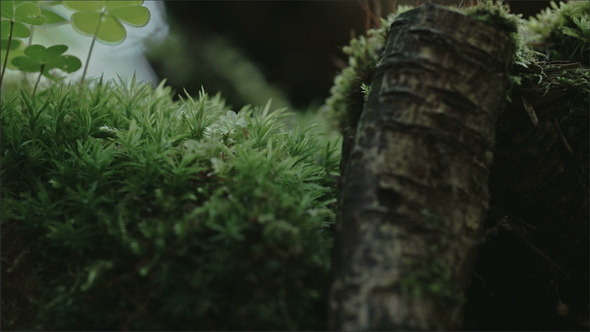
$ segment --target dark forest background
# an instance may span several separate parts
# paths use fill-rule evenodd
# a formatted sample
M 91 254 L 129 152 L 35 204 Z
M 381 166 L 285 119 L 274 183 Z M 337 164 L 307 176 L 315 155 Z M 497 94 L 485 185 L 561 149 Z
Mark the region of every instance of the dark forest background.
M 234 90 L 236 82 L 215 65 L 210 65 L 215 55 L 206 56 L 209 46 L 231 48 L 258 69 L 268 84 L 273 87 L 273 91 L 260 91 L 260 95 L 271 98 L 280 106 L 293 106 L 299 109 L 321 105 L 329 93 L 334 77 L 346 64 L 341 48 L 348 43 L 352 35 L 362 35 L 369 24 L 366 1 L 164 1 L 172 36 L 179 36 L 183 42 L 174 46 L 167 42 L 151 54 L 150 60 L 159 78 L 168 78 L 168 83 L 181 93 L 183 87 L 190 91 L 196 91 L 202 86 L 210 92 L 222 91 L 231 104 L 238 105 L 258 102 L 258 98 Z M 513 12 L 522 14 L 525 18 L 536 14 L 549 5 L 549 1 L 507 1 Z M 392 5 L 393 1 L 380 1 L 384 11 Z M 417 1 L 396 1 L 398 5 L 408 4 L 416 5 Z M 462 1 L 434 1 L 441 4 L 460 3 Z M 185 70 L 178 72 L 176 63 L 182 63 Z

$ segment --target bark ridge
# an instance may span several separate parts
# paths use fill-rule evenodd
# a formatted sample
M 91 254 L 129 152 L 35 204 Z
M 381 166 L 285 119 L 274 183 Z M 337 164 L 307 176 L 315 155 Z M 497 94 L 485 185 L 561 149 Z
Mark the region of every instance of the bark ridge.
M 404 329 L 411 330 L 456 329 L 461 325 L 463 296 L 469 277 L 475 249 L 487 211 L 489 198 L 487 183 L 491 163 L 496 119 L 504 103 L 508 71 L 514 52 L 513 40 L 505 33 L 489 25 L 436 5 L 428 5 L 402 14 L 393 23 L 382 61 L 374 78 L 370 94 L 357 127 L 355 140 L 349 155 L 343 157 L 343 180 L 340 197 L 340 218 L 336 235 L 335 275 L 330 298 L 330 329 L 347 331 Z

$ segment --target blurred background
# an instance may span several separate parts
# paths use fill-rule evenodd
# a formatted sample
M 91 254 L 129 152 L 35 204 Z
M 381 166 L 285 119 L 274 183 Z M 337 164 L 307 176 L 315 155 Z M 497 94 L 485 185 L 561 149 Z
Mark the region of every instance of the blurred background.
M 238 105 L 249 103 L 262 104 L 272 97 L 274 106 L 291 106 L 297 109 L 305 109 L 322 104 L 328 95 L 335 74 L 346 66 L 346 59 L 341 50 L 351 37 L 363 34 L 367 28 L 375 27 L 370 12 L 380 12 L 385 15 L 395 9 L 397 5 L 418 5 L 427 1 L 174 1 L 163 1 L 170 33 L 163 43 L 150 49 L 147 56 L 157 76 L 168 79 L 168 83 L 178 91 L 194 91 L 203 85 L 208 92 L 221 91 L 231 104 Z M 512 10 L 526 17 L 537 13 L 549 5 L 549 1 L 509 1 Z M 440 4 L 459 4 L 468 5 L 470 1 L 434 1 Z
M 328 96 L 335 74 L 346 66 L 346 58 L 341 49 L 354 36 L 359 36 L 377 24 L 376 15 L 386 15 L 400 5 L 419 5 L 427 1 L 180 1 L 148 1 L 143 4 L 151 11 L 151 19 L 146 27 L 139 28 L 127 27 L 128 37 L 121 45 L 109 46 L 97 43 L 89 67 L 89 76 L 126 79 L 135 74 L 139 81 L 150 81 L 156 84 L 165 79 L 175 92 L 195 94 L 202 86 L 209 93 L 221 92 L 231 105 L 237 108 L 245 104 L 263 105 L 272 97 L 274 107 L 289 107 L 293 109 L 304 110 L 320 106 Z M 48 45 L 63 43 L 71 48 L 67 51 L 85 61 L 91 39 L 75 33 L 68 24 L 44 29 L 35 35 L 33 42 Z M 538 12 L 549 5 L 549 1 L 507 1 L 514 13 L 522 13 L 525 18 Z M 460 1 L 429 1 L 445 5 L 453 4 L 470 5 L 475 1 L 464 0 Z M 80 69 L 68 80 L 77 80 L 82 75 Z M 61 7 L 61 13 L 67 17 L 72 13 Z

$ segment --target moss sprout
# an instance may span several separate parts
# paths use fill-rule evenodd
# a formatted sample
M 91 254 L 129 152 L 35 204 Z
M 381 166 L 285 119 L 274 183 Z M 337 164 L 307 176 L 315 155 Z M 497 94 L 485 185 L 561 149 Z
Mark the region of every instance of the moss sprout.
M 586 1 L 571 1 L 569 2 L 551 2 L 550 8 L 546 9 L 536 16 L 529 19 L 527 26 L 533 35 L 533 40 L 539 49 L 544 51 L 548 61 L 558 61 L 562 60 L 582 62 L 586 67 L 590 65 L 589 59 L 590 49 L 590 2 Z
M 365 98 L 370 88 L 373 74 L 381 58 L 383 46 L 388 36 L 389 27 L 397 15 L 412 8 L 409 6 L 400 6 L 397 12 L 382 20 L 381 28 L 367 30 L 366 35 L 352 38 L 347 46 L 343 47 L 344 54 L 348 56 L 348 67 L 344 68 L 334 79 L 334 84 L 330 92 L 330 96 L 326 101 L 326 106 L 324 110 L 326 116 L 336 123 L 339 129 L 342 131 L 349 127 L 355 127 L 360 116 Z
M 4 285 L 19 288 L 22 283 L 36 286 L 25 294 L 30 300 L 17 301 L 3 296 L 3 326 L 10 329 L 107 330 L 140 330 L 319 329 L 323 326 L 324 292 L 327 288 L 331 239 L 329 228 L 334 219 L 335 183 L 339 158 L 335 143 L 313 128 L 288 127 L 289 113 L 272 110 L 271 105 L 230 110 L 221 97 L 204 94 L 173 101 L 170 89 L 163 84 L 154 89 L 148 84 L 99 82 L 93 87 L 84 89 L 79 99 L 77 87 L 57 84 L 34 96 L 25 93 L 3 95 L 0 115 L 2 150 L 2 227 L 26 243 L 26 258 L 10 261 L 12 271 L 28 271 L 25 281 L 3 278 Z M 34 312 L 35 319 L 19 322 L 15 310 Z M 8 239 L 2 246 L 14 247 Z

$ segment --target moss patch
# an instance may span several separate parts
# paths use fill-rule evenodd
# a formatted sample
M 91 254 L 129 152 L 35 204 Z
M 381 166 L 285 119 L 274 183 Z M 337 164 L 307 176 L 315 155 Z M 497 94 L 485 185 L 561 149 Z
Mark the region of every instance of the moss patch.
M 79 330 L 197 330 L 320 329 L 323 325 L 331 243 L 329 228 L 334 219 L 335 181 L 339 159 L 335 142 L 325 138 L 315 129 L 288 128 L 292 116 L 280 110 L 272 111 L 270 105 L 230 110 L 221 97 L 202 94 L 173 102 L 169 87 L 132 84 L 100 83 L 78 95 L 78 87 L 54 85 L 31 100 L 27 93 L 3 95 L 1 102 L 2 180 L 2 233 L 18 236 L 26 245 L 27 259 L 9 261 L 2 266 L 17 271 L 26 261 L 29 281 L 17 282 L 13 273 L 3 274 L 3 282 L 20 287 L 30 299 L 26 311 L 36 313 L 35 320 L 17 321 L 9 311 L 19 299 L 2 297 L 2 325 L 4 329 Z

